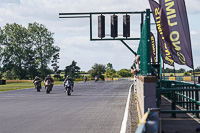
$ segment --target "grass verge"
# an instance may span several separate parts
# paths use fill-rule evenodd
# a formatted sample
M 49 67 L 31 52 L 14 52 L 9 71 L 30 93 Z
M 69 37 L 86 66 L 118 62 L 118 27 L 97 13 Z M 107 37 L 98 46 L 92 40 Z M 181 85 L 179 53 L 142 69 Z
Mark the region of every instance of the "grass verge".
M 28 88 L 34 88 L 34 84 L 30 82 L 20 82 L 18 83 L 8 83 L 5 85 L 0 85 L 0 92 L 7 91 L 16 90 Z M 54 85 L 59 85 L 63 84 L 63 81 L 56 81 L 55 80 Z M 44 84 L 42 81 L 42 86 L 44 86 Z

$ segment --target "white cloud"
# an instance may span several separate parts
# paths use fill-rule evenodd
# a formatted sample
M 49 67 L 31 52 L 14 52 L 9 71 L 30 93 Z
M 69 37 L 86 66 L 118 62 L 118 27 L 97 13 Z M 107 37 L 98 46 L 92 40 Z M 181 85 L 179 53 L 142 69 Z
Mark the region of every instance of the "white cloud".
M 90 41 L 89 34 L 89 19 L 59 19 L 59 13 L 80 12 L 91 12 L 122 11 L 145 11 L 149 6 L 148 0 L 108 0 L 65 0 L 20 0 L 0 0 L 1 5 L 3 2 L 4 6 L 0 6 L 0 25 L 1 27 L 8 23 L 13 23 L 15 22 L 23 25 L 27 27 L 28 23 L 37 22 L 43 24 L 51 31 L 55 33 L 54 37 L 55 39 L 55 45 L 61 47 L 60 56 L 61 56 L 60 63 L 60 68 L 64 69 L 65 66 L 71 64 L 71 60 L 75 60 L 81 68 L 83 70 L 89 70 L 94 63 L 100 63 L 105 65 L 109 62 L 113 64 L 114 68 L 118 69 L 125 68 L 129 68 L 133 62 L 134 56 L 121 42 L 117 41 Z M 197 46 L 200 38 L 196 37 L 199 33 L 200 29 L 196 21 L 200 21 L 198 17 L 200 9 L 199 10 L 200 0 L 185 0 L 187 8 L 189 19 L 191 32 L 192 44 L 195 48 L 195 50 L 200 50 Z M 132 29 L 131 34 L 139 36 L 140 17 L 134 17 L 133 20 L 134 22 L 131 26 Z M 138 41 L 126 41 L 129 46 L 135 51 L 137 51 Z M 196 16 L 190 17 L 192 13 L 197 15 Z M 94 30 L 96 35 L 97 28 Z M 200 56 L 198 55 L 194 55 L 194 56 Z M 192 53 L 196 54 L 196 52 Z
M 198 13 L 200 12 L 200 7 L 199 9 L 200 5 L 200 0 L 185 0 L 186 6 L 188 13 L 195 13 L 193 14 Z
M 0 0 L 1 5 L 6 4 L 12 4 L 10 3 L 20 4 L 20 0 Z
M 194 30 L 189 32 L 191 33 L 189 34 L 193 35 L 197 35 L 198 33 L 199 32 Z

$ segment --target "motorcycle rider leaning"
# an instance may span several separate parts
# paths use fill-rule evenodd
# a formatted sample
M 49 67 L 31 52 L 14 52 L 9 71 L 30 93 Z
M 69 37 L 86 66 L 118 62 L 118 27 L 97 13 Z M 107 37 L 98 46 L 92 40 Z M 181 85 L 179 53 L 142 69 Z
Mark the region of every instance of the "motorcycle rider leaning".
M 35 83 L 35 81 L 37 81 L 41 82 L 41 80 L 37 75 L 33 81 L 34 85 Z M 40 86 L 41 88 L 41 83 Z
M 65 87 L 65 84 L 68 79 L 72 84 L 72 93 L 73 91 L 74 83 L 72 78 L 68 75 L 67 75 L 63 83 Z
M 46 79 L 45 77 L 45 82 L 48 80 L 50 80 L 52 84 L 51 83 L 51 88 L 53 88 L 53 84 L 54 80 L 52 79 L 50 75 L 47 75 Z
M 41 81 L 39 77 L 37 75 L 33 81 L 33 83 L 36 81 Z

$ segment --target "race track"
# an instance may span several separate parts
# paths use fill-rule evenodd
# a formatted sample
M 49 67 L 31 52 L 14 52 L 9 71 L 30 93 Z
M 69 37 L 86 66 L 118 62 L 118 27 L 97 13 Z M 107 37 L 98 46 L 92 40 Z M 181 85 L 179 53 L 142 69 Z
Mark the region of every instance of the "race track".
M 95 82 L 77 83 L 75 84 L 74 91 L 71 96 L 67 96 L 62 85 L 54 86 L 53 90 L 50 94 L 46 94 L 44 88 L 40 92 L 36 92 L 34 88 L 25 89 L 21 90 L 5 92 L 0 93 L 0 133 L 119 133 L 121 128 L 122 121 L 124 116 L 124 112 L 127 100 L 129 88 L 133 81 L 119 81 L 117 82 L 101 82 L 93 83 Z

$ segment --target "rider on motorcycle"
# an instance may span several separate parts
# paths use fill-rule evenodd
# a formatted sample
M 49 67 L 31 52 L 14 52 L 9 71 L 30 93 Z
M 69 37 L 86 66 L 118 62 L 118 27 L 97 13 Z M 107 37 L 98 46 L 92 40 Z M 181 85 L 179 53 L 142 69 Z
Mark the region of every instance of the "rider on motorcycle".
M 95 78 L 95 82 L 99 81 L 98 80 L 98 76 L 96 74 Z
M 68 75 L 67 74 L 66 78 L 63 83 L 65 87 L 65 84 L 67 80 L 71 81 L 72 85 L 72 93 L 73 91 L 74 83 L 72 78 Z
M 33 81 L 33 84 L 36 80 L 37 81 L 41 82 L 41 80 L 37 75 Z
M 41 81 L 39 77 L 37 76 L 36 76 L 33 82 L 34 83 L 36 81 Z
M 36 83 L 38 80 L 39 89 L 41 89 L 41 81 L 39 77 L 37 75 L 33 81 L 34 84 L 36 89 L 37 89 L 36 87 Z M 38 89 L 38 91 L 39 91 L 39 90 Z
M 45 77 L 45 82 L 48 80 L 50 80 L 52 84 L 51 83 L 51 88 L 53 88 L 53 86 L 54 80 L 52 79 L 50 75 L 47 75 L 46 79 Z
M 87 80 L 87 77 L 85 75 L 84 77 L 84 82 L 88 81 Z

